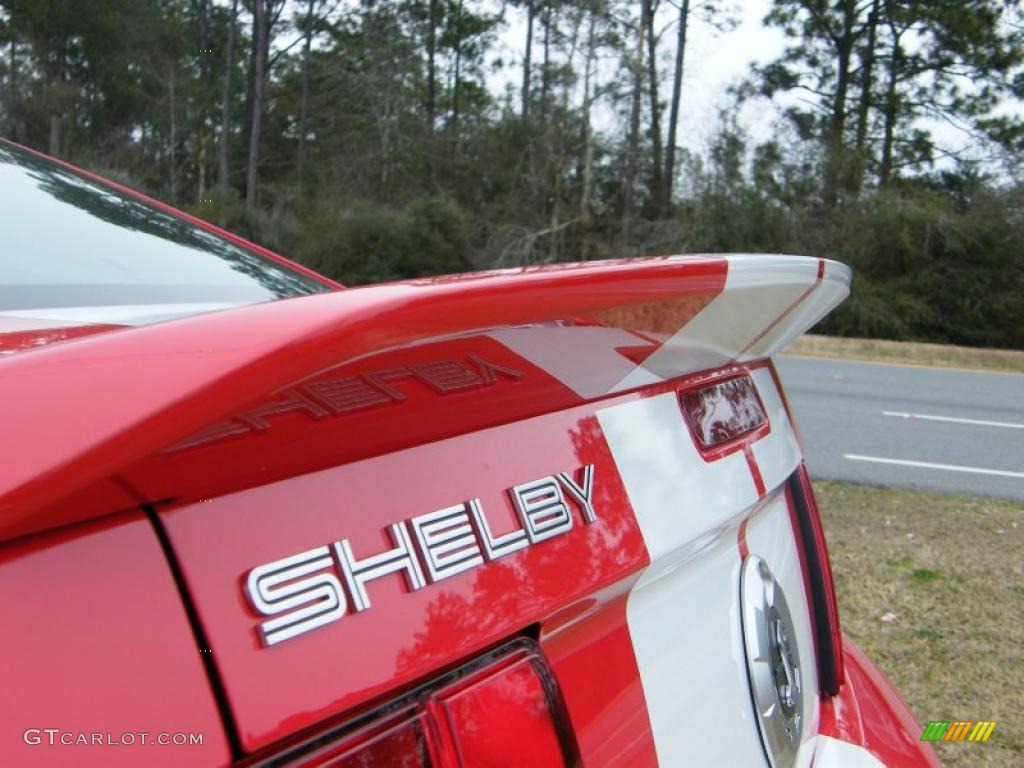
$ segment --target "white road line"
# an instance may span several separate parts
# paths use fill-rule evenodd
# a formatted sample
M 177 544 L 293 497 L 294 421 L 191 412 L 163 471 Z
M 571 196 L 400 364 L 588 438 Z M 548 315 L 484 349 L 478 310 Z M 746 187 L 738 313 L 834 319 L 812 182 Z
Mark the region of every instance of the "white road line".
M 970 419 L 903 412 L 883 411 L 882 414 L 886 416 L 892 416 L 907 419 L 916 419 L 986 426 L 998 427 L 1016 429 L 1024 429 L 1024 424 Z
M 1017 478 L 1024 478 L 1024 472 L 1016 472 L 1012 471 L 944 464 L 877 457 L 853 454 L 843 454 L 843 458 L 850 460 L 897 465 L 929 469 L 936 469 L 948 471 L 990 475 Z

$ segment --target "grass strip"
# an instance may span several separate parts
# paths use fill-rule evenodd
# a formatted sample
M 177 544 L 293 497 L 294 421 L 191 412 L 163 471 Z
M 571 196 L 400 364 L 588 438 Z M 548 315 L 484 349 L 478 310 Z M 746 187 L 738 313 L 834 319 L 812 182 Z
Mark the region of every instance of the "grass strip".
M 784 354 L 801 356 L 850 359 L 874 362 L 947 367 L 963 369 L 1024 373 L 1024 351 L 965 347 L 927 343 L 833 337 L 805 334 L 796 340 L 784 350 Z
M 923 725 L 932 720 L 995 720 L 997 724 L 988 743 L 938 742 L 935 747 L 942 765 L 955 767 L 1024 766 L 1024 507 L 1020 503 L 982 498 L 941 496 L 903 490 L 820 481 L 814 485 L 826 528 L 844 631 L 867 652 L 889 676 Z

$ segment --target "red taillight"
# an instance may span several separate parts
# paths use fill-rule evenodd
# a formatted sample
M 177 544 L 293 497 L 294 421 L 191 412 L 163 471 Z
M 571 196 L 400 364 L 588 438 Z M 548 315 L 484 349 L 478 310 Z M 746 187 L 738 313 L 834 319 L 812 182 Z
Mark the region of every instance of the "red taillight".
M 309 758 L 303 765 L 325 768 L 364 768 L 368 766 L 390 766 L 405 768 L 426 768 L 431 765 L 427 749 L 424 718 L 416 713 L 407 713 L 405 717 L 398 718 L 350 740 L 352 742 L 341 747 L 341 753 L 334 757 L 324 754 Z
M 746 374 L 683 393 L 681 397 L 682 409 L 689 427 L 699 448 L 705 452 L 715 452 L 726 451 L 745 437 L 753 438 L 768 430 L 768 421 L 764 409 L 751 378 Z
M 560 768 L 578 763 L 576 748 L 566 728 L 552 675 L 535 644 L 522 639 L 435 682 L 360 719 L 359 724 L 333 730 L 270 757 L 270 763 L 322 768 L 362 768 L 370 766 L 385 768 L 491 768 L 526 765 L 542 768 Z
M 787 490 L 792 515 L 800 546 L 814 619 L 820 690 L 824 693 L 836 696 L 844 680 L 841 630 L 830 562 L 822 524 L 806 467 L 802 462 L 790 479 Z
M 506 766 L 532 766 L 536 768 L 560 768 L 566 764 L 549 700 L 532 659 L 522 656 L 499 670 L 487 670 L 485 674 L 439 692 L 437 699 L 459 760 L 455 765 L 494 768 Z

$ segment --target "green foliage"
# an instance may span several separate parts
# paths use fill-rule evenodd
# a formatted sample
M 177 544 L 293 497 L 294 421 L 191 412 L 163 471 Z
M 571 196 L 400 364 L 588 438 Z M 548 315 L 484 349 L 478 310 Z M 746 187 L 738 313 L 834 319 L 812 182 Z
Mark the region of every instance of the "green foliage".
M 885 190 L 843 209 L 837 239 L 837 257 L 853 266 L 857 279 L 851 298 L 826 321 L 825 328 L 831 333 L 863 337 L 929 340 L 969 345 L 1024 346 L 1024 317 L 1021 313 L 1024 232 L 1010 220 L 1005 204 L 988 190 L 977 188 L 971 205 L 963 206 L 947 190 L 916 184 L 897 190 Z
M 931 3 L 900 0 L 774 0 L 767 21 L 785 31 L 789 44 L 777 60 L 759 68 L 740 94 L 789 95 L 779 106 L 787 117 L 757 146 L 743 130 L 743 100 L 733 98 L 719 116 L 719 129 L 702 154 L 675 146 L 673 199 L 659 189 L 667 175 L 658 164 L 671 101 L 649 91 L 653 71 L 665 98 L 672 80 L 670 47 L 684 27 L 674 4 L 658 3 L 655 55 L 637 45 L 640 2 L 569 0 L 479 4 L 457 0 L 268 1 L 271 42 L 255 167 L 258 195 L 247 197 L 254 82 L 253 0 L 92 0 L 87 6 L 68 0 L 0 0 L 0 132 L 149 192 L 285 254 L 349 285 L 491 267 L 675 252 L 791 252 L 835 258 L 854 266 L 853 294 L 821 327 L 834 334 L 1024 348 L 1024 197 L 1020 100 L 1024 95 L 1024 13 L 999 0 Z M 972 151 L 1003 151 L 992 179 L 958 158 L 934 167 L 945 151 L 924 114 L 969 126 Z M 524 37 L 496 79 L 496 36 L 525 18 L 532 8 L 530 58 Z M 727 3 L 691 3 L 691 24 L 728 27 Z M 684 97 L 678 127 L 683 132 L 699 122 Z M 221 140 L 226 150 L 227 178 L 218 178 Z M 233 36 L 233 58 L 225 56 L 229 31 Z M 625 61 L 622 73 L 606 64 Z
M 816 137 L 828 157 L 826 184 L 829 201 L 836 187 L 859 191 L 867 169 L 875 170 L 878 182 L 883 186 L 900 173 L 928 168 L 944 151 L 931 126 L 920 121 L 925 117 L 972 127 L 976 141 L 983 137 L 1016 153 L 1024 147 L 1024 118 L 1000 109 L 1007 97 L 1018 96 L 1024 62 L 1024 27 L 1019 6 L 999 0 L 973 0 L 969 2 L 921 2 L 917 0 L 774 0 L 765 23 L 781 28 L 791 42 L 777 60 L 756 67 L 748 89 L 769 97 L 784 92 L 800 96 L 799 106 L 791 106 L 788 114 L 806 138 Z
M 969 166 L 933 177 L 918 177 L 825 208 L 819 193 L 821 182 L 820 170 L 792 149 L 785 151 L 774 142 L 755 148 L 749 169 L 743 160 L 745 139 L 727 119 L 710 145 L 709 165 L 697 164 L 688 169 L 696 184 L 689 201 L 679 210 L 672 250 L 705 251 L 780 251 L 832 257 L 854 267 L 852 295 L 818 326 L 821 332 L 843 336 L 944 342 L 975 346 L 1024 347 L 1024 193 L 1021 188 L 997 188 Z
M 465 271 L 469 267 L 466 257 L 468 244 L 464 216 L 457 203 L 451 198 L 441 195 L 416 198 L 406 207 L 404 227 L 410 249 L 401 263 L 403 275 L 412 277 Z
M 296 244 L 295 255 L 303 263 L 345 284 L 353 285 L 462 271 L 467 270 L 465 224 L 461 210 L 452 199 L 441 196 L 427 196 L 414 199 L 402 210 L 357 199 L 325 198 L 318 200 L 301 220 L 302 237 Z

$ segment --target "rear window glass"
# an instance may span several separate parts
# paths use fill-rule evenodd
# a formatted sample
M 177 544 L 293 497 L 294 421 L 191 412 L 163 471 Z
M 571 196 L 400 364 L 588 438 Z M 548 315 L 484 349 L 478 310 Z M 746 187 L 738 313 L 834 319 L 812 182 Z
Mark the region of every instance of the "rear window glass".
M 167 213 L 24 150 L 0 142 L 0 313 L 63 316 L 93 322 L 145 322 L 220 308 L 328 291 L 327 285 Z

